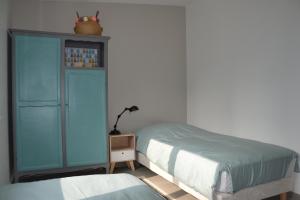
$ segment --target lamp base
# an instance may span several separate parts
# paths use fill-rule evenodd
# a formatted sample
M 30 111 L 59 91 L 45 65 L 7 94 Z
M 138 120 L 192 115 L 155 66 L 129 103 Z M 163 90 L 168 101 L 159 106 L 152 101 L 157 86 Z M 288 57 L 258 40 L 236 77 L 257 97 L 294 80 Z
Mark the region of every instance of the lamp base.
M 111 135 L 120 135 L 122 133 L 118 130 L 115 129 L 113 130 L 108 134 Z

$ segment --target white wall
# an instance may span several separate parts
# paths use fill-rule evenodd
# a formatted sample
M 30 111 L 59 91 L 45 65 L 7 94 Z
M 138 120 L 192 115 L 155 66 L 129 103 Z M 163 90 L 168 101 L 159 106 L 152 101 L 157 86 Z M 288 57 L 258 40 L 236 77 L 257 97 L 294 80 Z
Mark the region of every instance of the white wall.
M 31 0 L 25 3 L 24 0 L 14 0 L 12 7 L 13 11 L 12 20 L 12 25 L 14 28 L 39 30 L 59 32 L 68 32 L 72 33 L 77 9 L 81 15 L 94 15 L 98 9 L 101 11 L 101 22 L 104 28 L 104 34 L 112 37 L 109 43 L 109 117 L 110 127 L 112 127 L 117 115 L 126 106 L 137 105 L 140 107 L 140 111 L 129 115 L 120 120 L 120 130 L 135 130 L 148 124 L 160 121 L 175 121 L 186 122 L 186 74 L 185 11 L 185 7 L 120 4 L 100 3 L 40 2 L 37 0 Z
M 7 30 L 8 26 L 9 4 L 9 0 L 0 0 L 0 185 L 4 184 L 9 182 L 9 167 L 8 144 L 8 129 L 7 125 L 8 121 L 7 112 L 7 48 Z
M 11 20 L 10 18 L 11 23 L 11 27 L 14 28 L 29 30 L 39 30 L 41 21 L 41 12 L 40 14 L 41 9 L 41 5 L 39 0 L 10 0 L 11 2 Z
M 188 123 L 216 132 L 272 143 L 288 147 L 300 153 L 300 91 L 300 0 L 294 0 L 200 0 L 195 0 L 187 8 L 187 95 Z M 300 176 L 298 175 L 295 192 L 300 193 Z

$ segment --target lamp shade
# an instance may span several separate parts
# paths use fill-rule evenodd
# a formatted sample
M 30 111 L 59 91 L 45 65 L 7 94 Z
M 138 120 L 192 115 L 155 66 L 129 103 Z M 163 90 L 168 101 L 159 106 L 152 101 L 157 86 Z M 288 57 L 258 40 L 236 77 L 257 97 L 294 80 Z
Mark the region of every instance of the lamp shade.
M 134 105 L 135 106 L 133 106 L 127 109 L 131 112 L 138 111 L 140 109 L 138 107 Z

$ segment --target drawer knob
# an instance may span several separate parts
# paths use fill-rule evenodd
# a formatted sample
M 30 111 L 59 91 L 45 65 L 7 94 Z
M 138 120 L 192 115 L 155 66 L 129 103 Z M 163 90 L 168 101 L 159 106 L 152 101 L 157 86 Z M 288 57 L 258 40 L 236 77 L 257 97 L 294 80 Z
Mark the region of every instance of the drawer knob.
M 124 154 L 124 152 L 121 153 Z

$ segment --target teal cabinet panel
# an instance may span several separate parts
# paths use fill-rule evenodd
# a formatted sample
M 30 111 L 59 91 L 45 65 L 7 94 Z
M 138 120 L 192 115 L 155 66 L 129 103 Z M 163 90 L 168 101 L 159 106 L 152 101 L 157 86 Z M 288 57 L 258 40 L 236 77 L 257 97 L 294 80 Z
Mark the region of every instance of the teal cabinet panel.
M 18 171 L 38 170 L 45 169 L 58 168 L 63 166 L 62 157 L 61 129 L 60 107 L 52 106 L 54 107 L 49 106 L 47 107 L 20 107 L 17 112 L 18 116 L 17 135 L 17 165 Z
M 15 74 L 16 80 L 15 84 L 16 122 L 16 153 L 17 167 L 18 171 L 24 171 L 48 169 L 62 167 L 61 111 L 60 100 L 60 64 L 61 60 L 60 49 L 60 39 L 57 38 L 20 35 L 15 36 Z
M 106 101 L 106 74 L 104 70 L 66 70 L 65 87 L 66 131 L 67 166 L 75 166 L 97 164 L 102 164 L 107 162 L 107 116 L 106 108 L 107 110 Z
M 27 102 L 36 102 L 53 105 L 57 104 L 60 100 L 60 89 L 59 91 L 60 83 L 60 52 L 60 39 L 56 38 L 25 36 L 19 36 L 15 37 L 15 59 L 17 87 L 17 97 L 19 105 L 22 105 Z

